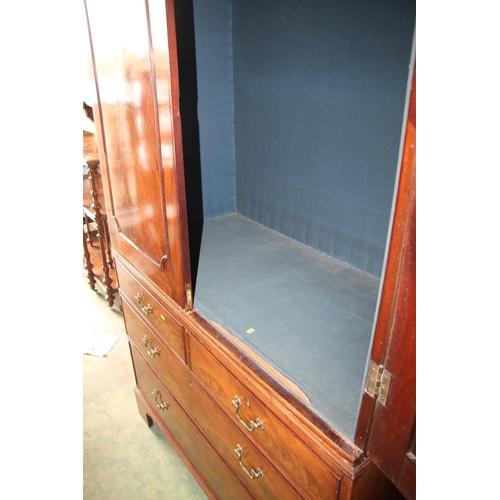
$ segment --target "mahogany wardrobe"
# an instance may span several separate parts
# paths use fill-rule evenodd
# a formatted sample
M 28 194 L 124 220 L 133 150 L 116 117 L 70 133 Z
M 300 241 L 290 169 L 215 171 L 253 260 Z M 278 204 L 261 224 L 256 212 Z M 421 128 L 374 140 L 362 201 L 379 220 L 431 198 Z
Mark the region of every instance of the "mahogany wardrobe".
M 404 0 L 84 0 L 88 32 L 88 72 L 95 92 L 93 105 L 110 238 L 135 378 L 138 411 L 148 426 L 157 425 L 164 432 L 211 499 L 352 499 L 415 498 L 416 457 L 415 180 L 416 115 L 415 108 L 415 2 Z

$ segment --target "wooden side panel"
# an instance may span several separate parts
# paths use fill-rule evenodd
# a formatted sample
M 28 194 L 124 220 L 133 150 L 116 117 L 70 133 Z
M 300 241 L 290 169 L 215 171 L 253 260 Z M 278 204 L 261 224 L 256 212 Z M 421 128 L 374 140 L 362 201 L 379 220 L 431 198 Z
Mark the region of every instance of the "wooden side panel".
M 415 172 L 416 162 L 416 79 L 414 74 L 406 134 L 399 191 L 384 288 L 372 353 L 372 360 L 386 368 L 392 375 L 386 406 L 376 402 L 365 394 L 358 429 L 356 444 L 365 447 L 369 456 L 409 499 L 415 498 L 415 480 L 416 460 L 414 432 L 416 421 L 416 176 Z
M 140 269 L 158 288 L 178 302 L 182 306 L 186 305 L 185 285 L 190 282 L 186 222 L 182 215 L 185 211 L 184 184 L 177 182 L 183 171 L 180 138 L 175 132 L 175 126 L 179 127 L 178 107 L 174 101 L 178 99 L 171 86 L 177 84 L 170 71 L 170 46 L 171 30 L 167 25 L 167 8 L 165 2 L 134 0 L 124 3 L 117 0 L 86 0 L 97 97 L 96 127 L 99 137 L 101 155 L 106 157 L 102 163 L 106 202 L 113 248 L 134 266 Z M 173 13 L 168 20 L 173 24 Z

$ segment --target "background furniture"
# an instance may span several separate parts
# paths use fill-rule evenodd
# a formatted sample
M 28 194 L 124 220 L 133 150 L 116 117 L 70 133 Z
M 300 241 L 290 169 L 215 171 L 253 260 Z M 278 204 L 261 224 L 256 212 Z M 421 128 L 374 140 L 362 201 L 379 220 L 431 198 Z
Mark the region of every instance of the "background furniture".
M 103 194 L 101 176 L 99 169 L 99 159 L 97 147 L 97 139 L 93 133 L 83 131 L 83 144 L 84 160 L 87 166 L 87 172 L 83 176 L 83 233 L 84 267 L 91 289 L 97 292 L 96 285 L 101 288 L 110 307 L 113 305 L 117 290 L 113 259 L 111 253 L 111 247 Z
M 139 411 L 149 426 L 156 424 L 165 432 L 211 498 L 295 498 L 370 499 L 415 497 L 415 148 L 414 3 L 406 2 L 247 1 L 243 0 L 121 2 L 85 0 L 97 99 L 93 107 L 99 147 L 106 151 L 101 168 L 110 232 L 137 386 L 135 390 Z

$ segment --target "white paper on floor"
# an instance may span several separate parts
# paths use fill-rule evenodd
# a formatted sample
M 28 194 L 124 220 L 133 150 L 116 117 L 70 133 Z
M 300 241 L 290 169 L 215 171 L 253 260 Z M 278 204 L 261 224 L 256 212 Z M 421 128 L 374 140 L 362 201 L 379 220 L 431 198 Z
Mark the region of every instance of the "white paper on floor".
M 96 356 L 106 356 L 112 348 L 119 338 L 120 336 L 106 332 L 84 332 L 83 341 L 84 339 L 83 353 Z

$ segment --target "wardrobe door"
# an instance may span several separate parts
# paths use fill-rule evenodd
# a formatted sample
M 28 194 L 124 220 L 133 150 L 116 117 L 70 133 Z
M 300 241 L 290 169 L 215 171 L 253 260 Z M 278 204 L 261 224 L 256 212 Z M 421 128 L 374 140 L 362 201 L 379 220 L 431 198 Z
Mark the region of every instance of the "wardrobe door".
M 183 307 L 191 307 L 190 275 L 182 149 L 180 125 L 177 65 L 174 18 L 172 3 L 164 0 L 85 0 L 96 92 L 95 112 L 111 238 L 115 255 L 129 262 L 158 290 L 172 298 Z
M 379 394 L 374 401 L 369 394 L 365 393 L 360 418 L 361 424 L 368 417 L 371 422 L 367 429 L 365 449 L 370 457 L 398 488 L 408 500 L 416 498 L 416 153 L 416 93 L 414 72 L 396 209 L 383 291 L 371 358 L 381 375 Z M 359 432 L 356 444 L 363 447 L 363 434 Z

